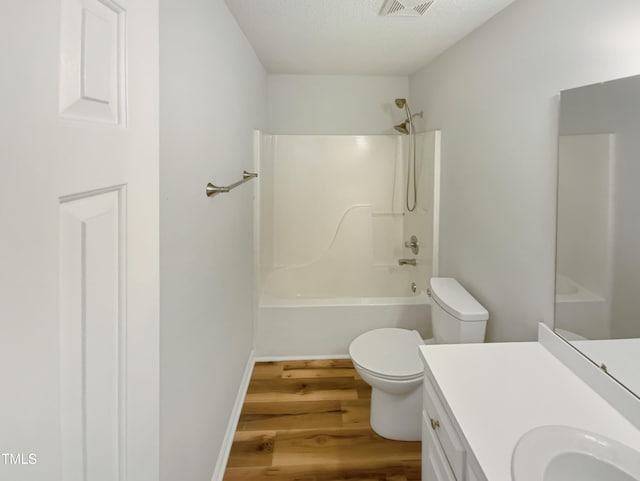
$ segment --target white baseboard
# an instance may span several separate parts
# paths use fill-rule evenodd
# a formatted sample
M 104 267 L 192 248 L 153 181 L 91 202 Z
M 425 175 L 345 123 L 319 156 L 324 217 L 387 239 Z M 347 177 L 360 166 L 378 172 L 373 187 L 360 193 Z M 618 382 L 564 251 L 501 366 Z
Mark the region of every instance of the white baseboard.
M 229 420 L 225 434 L 214 470 L 212 477 L 212 481 L 222 481 L 239 419 L 242 409 L 255 362 L 253 349 L 249 356 L 236 398 Z
M 319 360 L 342 359 L 350 359 L 350 356 L 347 354 L 328 354 L 326 355 L 315 355 L 293 356 L 259 356 L 254 358 L 254 362 L 266 362 L 289 361 Z

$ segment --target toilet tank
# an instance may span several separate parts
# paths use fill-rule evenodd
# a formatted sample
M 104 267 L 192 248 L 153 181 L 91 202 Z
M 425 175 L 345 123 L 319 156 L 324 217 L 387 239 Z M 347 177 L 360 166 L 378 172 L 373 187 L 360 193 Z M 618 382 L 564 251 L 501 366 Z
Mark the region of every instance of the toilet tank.
M 439 344 L 464 343 L 480 343 L 484 342 L 488 312 L 480 303 L 453 278 L 432 278 L 430 282 L 430 288 L 432 300 L 432 315 L 433 331 L 435 342 Z

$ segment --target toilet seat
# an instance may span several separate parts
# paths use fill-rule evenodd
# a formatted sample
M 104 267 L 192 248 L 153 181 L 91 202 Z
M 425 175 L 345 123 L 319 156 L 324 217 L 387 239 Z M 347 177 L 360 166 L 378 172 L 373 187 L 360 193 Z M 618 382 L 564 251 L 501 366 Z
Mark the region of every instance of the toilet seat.
M 382 328 L 367 332 L 357 337 L 351 344 L 349 348 L 349 353 L 352 360 L 371 375 L 390 380 L 410 380 L 422 377 L 424 368 L 419 357 L 418 348 L 423 342 L 418 332 L 399 328 Z
M 394 381 L 401 382 L 406 381 L 423 380 L 424 372 L 409 376 L 390 376 L 368 370 L 356 362 L 352 360 L 355 366 L 371 376 L 378 379 L 388 381 Z

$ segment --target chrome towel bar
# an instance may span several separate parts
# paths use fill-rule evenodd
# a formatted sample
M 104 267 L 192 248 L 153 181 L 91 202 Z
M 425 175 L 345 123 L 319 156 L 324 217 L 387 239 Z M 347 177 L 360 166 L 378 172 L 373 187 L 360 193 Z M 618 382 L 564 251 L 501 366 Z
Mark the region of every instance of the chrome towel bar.
M 242 180 L 236 182 L 228 186 L 217 186 L 209 182 L 206 187 L 206 193 L 207 197 L 212 197 L 218 194 L 226 193 L 237 187 L 242 184 L 254 178 L 258 177 L 258 173 L 251 173 L 244 170 Z

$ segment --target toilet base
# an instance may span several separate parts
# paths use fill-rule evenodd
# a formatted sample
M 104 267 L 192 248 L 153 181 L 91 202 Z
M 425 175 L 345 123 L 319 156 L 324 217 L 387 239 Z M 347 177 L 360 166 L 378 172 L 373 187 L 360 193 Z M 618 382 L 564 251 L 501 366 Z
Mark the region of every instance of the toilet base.
M 419 383 L 413 391 L 399 395 L 391 394 L 372 387 L 370 422 L 372 429 L 381 436 L 390 440 L 405 441 L 421 441 L 422 383 Z

